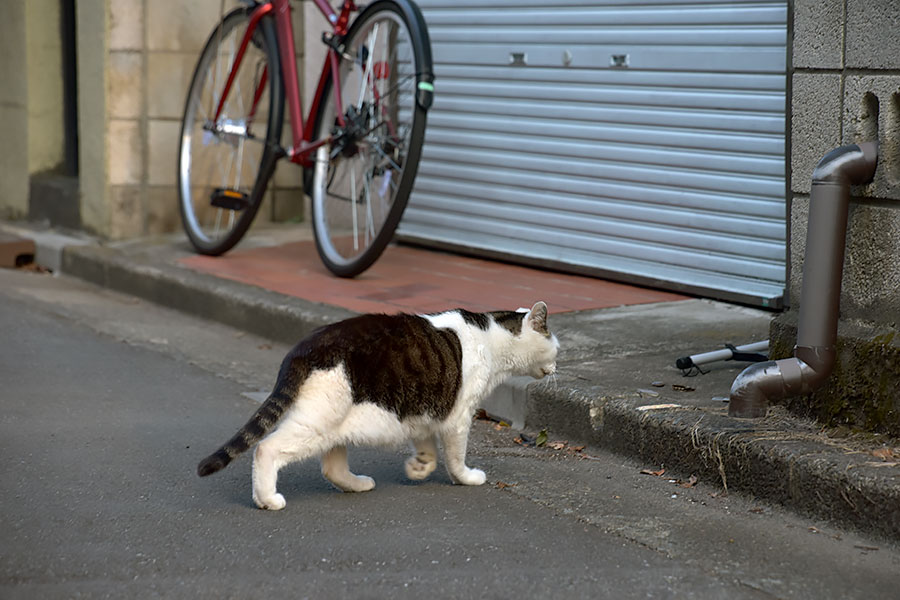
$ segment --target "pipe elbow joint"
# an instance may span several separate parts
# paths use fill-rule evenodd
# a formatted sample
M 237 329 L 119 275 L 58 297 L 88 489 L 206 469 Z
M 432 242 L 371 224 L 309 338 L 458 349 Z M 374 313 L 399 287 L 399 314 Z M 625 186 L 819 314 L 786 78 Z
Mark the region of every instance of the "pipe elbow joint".
M 796 347 L 794 357 L 775 361 L 769 361 L 752 365 L 743 371 L 733 382 L 730 395 L 729 416 L 743 418 L 759 418 L 765 416 L 770 402 L 784 398 L 810 394 L 823 385 L 832 372 L 835 358 L 834 350 L 830 348 Z
M 871 181 L 877 168 L 878 156 L 878 145 L 875 141 L 856 144 L 852 144 L 839 147 L 829 152 L 820 160 L 812 174 L 812 184 L 839 185 L 858 185 Z
M 765 416 L 770 401 L 778 398 L 784 389 L 784 384 L 781 370 L 776 361 L 767 361 L 754 364 L 748 367 L 735 378 L 730 391 L 729 416 L 744 418 L 757 418 Z
M 821 387 L 830 376 L 833 371 L 836 358 L 836 352 L 834 347 L 824 347 L 796 346 L 794 350 L 794 359 L 787 359 L 798 361 L 801 366 L 801 381 L 803 388 L 800 394 L 809 394 Z

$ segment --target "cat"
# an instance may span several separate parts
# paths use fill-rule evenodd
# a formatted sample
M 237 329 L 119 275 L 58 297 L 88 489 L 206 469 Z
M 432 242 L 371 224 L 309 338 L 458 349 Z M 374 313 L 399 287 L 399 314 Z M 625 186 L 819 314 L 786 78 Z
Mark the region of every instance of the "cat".
M 484 471 L 466 466 L 465 460 L 469 431 L 476 406 L 499 384 L 511 375 L 528 375 L 540 379 L 555 372 L 559 342 L 549 330 L 547 305 L 539 301 L 530 309 L 476 313 L 461 309 L 426 315 L 363 315 L 319 328 L 294 347 L 283 360 L 273 391 L 250 419 L 227 443 L 197 465 L 201 477 L 217 472 L 256 443 L 252 469 L 252 499 L 261 509 L 280 510 L 286 505 L 285 497 L 276 491 L 277 473 L 284 465 L 320 455 L 322 475 L 337 488 L 350 493 L 373 490 L 375 483 L 371 477 L 351 473 L 347 463 L 347 445 L 395 446 L 411 440 L 415 453 L 404 462 L 407 476 L 415 481 L 427 478 L 437 467 L 437 439 L 442 443 L 445 464 L 454 483 L 480 486 L 487 479 Z

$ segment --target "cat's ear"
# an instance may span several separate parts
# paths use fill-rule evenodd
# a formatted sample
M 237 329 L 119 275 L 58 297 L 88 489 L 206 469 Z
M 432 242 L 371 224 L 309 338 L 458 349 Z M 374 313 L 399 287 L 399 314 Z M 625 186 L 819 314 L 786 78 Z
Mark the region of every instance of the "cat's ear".
M 547 323 L 548 310 L 546 305 L 543 301 L 539 301 L 533 305 L 533 306 L 526 316 L 525 318 L 530 327 L 537 332 L 545 335 L 549 334 Z

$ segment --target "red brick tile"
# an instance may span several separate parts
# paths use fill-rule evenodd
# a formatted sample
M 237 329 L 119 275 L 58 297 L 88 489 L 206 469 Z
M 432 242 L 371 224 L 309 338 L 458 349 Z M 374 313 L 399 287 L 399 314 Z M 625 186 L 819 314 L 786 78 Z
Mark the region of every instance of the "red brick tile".
M 312 241 L 235 251 L 222 257 L 193 256 L 180 260 L 181 264 L 192 269 L 316 302 L 340 306 L 358 312 L 436 312 L 461 306 L 476 311 L 520 308 L 541 299 L 547 302 L 552 313 L 686 299 L 682 295 L 593 278 L 558 273 L 492 261 L 409 247 L 390 246 L 372 268 L 355 279 L 334 278 L 320 262 Z

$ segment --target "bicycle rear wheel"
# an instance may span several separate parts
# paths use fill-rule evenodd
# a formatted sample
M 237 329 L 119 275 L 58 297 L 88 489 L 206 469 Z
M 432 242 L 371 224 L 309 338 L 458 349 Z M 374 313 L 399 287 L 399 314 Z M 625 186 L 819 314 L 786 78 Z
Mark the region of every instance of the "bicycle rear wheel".
M 194 248 L 201 254 L 219 255 L 233 247 L 248 229 L 259 207 L 277 158 L 276 151 L 282 125 L 284 100 L 274 27 L 271 18 L 263 17 L 254 31 L 218 118 L 216 114 L 219 101 L 252 15 L 251 8 L 238 8 L 228 14 L 210 36 L 197 64 L 187 96 L 180 140 L 178 167 L 178 188 L 183 226 Z
M 421 14 L 412 3 L 392 0 L 380 0 L 368 6 L 354 21 L 343 41 L 338 94 L 331 92 L 335 82 L 329 79 L 324 89 L 326 95 L 316 119 L 313 140 L 332 135 L 332 142 L 317 149 L 311 182 L 312 216 L 317 249 L 325 265 L 337 276 L 351 277 L 363 272 L 378 258 L 392 237 L 407 203 L 417 170 L 425 130 L 426 110 L 430 104 L 431 62 L 430 43 Z

